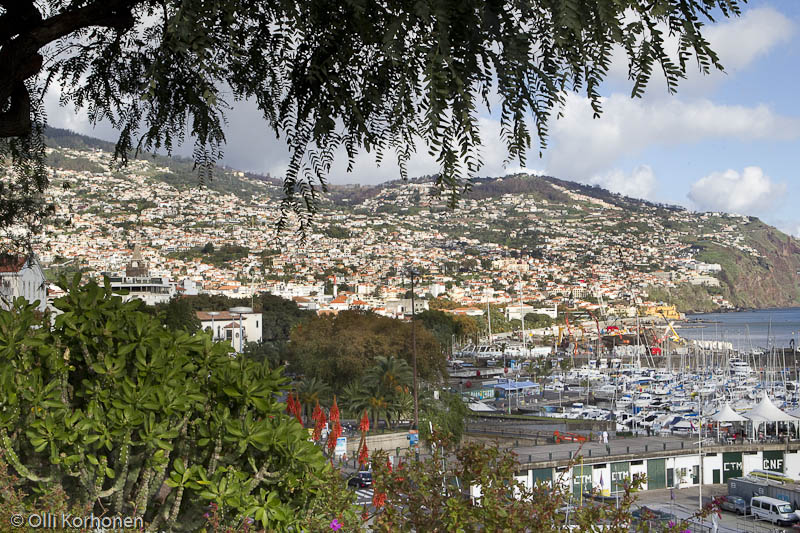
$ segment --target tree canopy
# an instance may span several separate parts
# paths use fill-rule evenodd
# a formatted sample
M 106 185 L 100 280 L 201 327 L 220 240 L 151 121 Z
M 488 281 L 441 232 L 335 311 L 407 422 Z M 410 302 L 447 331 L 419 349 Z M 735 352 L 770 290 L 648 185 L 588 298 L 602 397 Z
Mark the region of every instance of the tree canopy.
M 331 385 L 335 392 L 340 392 L 347 384 L 364 376 L 365 372 L 381 357 L 387 358 L 396 357 L 410 363 L 412 359 L 410 323 L 374 314 L 354 311 L 344 311 L 335 316 L 313 316 L 294 327 L 291 332 L 289 346 L 290 367 L 302 373 L 307 377 L 316 377 Z M 446 374 L 446 362 L 436 337 L 424 328 L 418 326 L 416 333 L 418 376 L 431 381 L 437 381 Z
M 692 58 L 702 73 L 723 66 L 701 32 L 705 22 L 739 13 L 740 0 L 596 0 L 552 1 L 510 0 L 344 1 L 298 0 L 269 2 L 185 0 L 0 0 L 0 156 L 11 161 L 15 178 L 3 185 L 0 223 L 3 227 L 45 214 L 48 208 L 40 197 L 48 182 L 43 163 L 44 92 L 56 86 L 64 104 L 86 110 L 91 121 L 108 120 L 120 133 L 115 153 L 122 163 L 135 151 L 171 150 L 189 135 L 193 139 L 201 183 L 209 177 L 225 143 L 225 112 L 239 99 L 255 100 L 272 132 L 286 140 L 290 153 L 281 221 L 294 211 L 305 225 L 313 212 L 335 155 L 342 149 L 351 168 L 359 151 L 374 152 L 378 161 L 393 153 L 405 178 L 406 164 L 421 144 L 440 164 L 438 182 L 455 200 L 481 166 L 479 118 L 483 108 L 497 107 L 508 158 L 523 161 L 531 144 L 546 148 L 549 119 L 562 110 L 568 91 L 586 94 L 597 117 L 601 112 L 600 86 L 618 49 L 626 55 L 633 97 L 641 96 L 654 71 L 663 71 L 670 93 L 687 73 Z

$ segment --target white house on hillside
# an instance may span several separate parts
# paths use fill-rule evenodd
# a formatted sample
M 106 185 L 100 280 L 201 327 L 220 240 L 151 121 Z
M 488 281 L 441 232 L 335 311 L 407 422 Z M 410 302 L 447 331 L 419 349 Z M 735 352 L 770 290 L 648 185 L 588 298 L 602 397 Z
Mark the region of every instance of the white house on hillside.
M 35 255 L 23 256 L 4 255 L 0 257 L 0 308 L 8 310 L 14 299 L 21 296 L 31 303 L 39 301 L 37 309 L 44 312 L 47 304 L 47 292 L 45 275 Z
M 213 340 L 228 340 L 237 352 L 241 352 L 247 342 L 262 342 L 262 313 L 244 313 L 240 315 L 226 311 L 212 312 L 206 312 L 198 311 L 196 314 L 201 323 L 201 330 L 212 329 Z

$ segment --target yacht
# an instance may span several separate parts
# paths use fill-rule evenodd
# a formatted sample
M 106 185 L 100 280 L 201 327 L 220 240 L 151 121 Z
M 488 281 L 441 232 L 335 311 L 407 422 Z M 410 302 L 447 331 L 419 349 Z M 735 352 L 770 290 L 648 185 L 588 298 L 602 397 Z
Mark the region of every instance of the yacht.
M 732 375 L 737 376 L 748 376 L 752 371 L 748 363 L 744 361 L 737 357 L 732 357 L 729 361 L 729 368 Z
M 638 408 L 648 407 L 652 403 L 653 399 L 649 393 L 640 393 L 633 401 L 633 405 Z
M 629 407 L 633 403 L 633 399 L 631 395 L 627 394 L 617 398 L 616 402 L 616 406 L 619 408 L 625 408 Z
M 594 397 L 599 400 L 613 400 L 616 395 L 618 390 L 616 386 L 609 384 L 605 384 L 594 390 Z

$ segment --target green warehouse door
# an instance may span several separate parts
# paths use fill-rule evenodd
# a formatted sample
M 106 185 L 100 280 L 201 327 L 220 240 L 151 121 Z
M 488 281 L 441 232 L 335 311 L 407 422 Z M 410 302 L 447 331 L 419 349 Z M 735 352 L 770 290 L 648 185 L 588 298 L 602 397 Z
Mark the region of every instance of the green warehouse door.
M 662 489 L 666 488 L 666 476 L 665 459 L 651 459 L 647 461 L 647 486 L 648 490 L 653 489 Z
M 552 468 L 545 468 L 541 469 L 533 469 L 533 481 L 534 485 L 540 484 L 544 484 L 551 485 L 553 477 L 553 472 Z
M 623 492 L 625 481 L 630 478 L 630 462 L 620 462 L 618 463 L 611 463 L 611 493 Z
M 581 493 L 591 492 L 593 484 L 592 481 L 592 466 L 582 466 L 578 465 L 573 467 L 572 477 L 573 491 L 573 496 L 576 500 L 581 498 Z
M 784 473 L 784 452 L 780 450 L 776 450 L 774 451 L 764 451 L 763 454 L 762 469 L 773 471 Z
M 723 452 L 722 456 L 723 464 L 723 475 L 722 482 L 726 484 L 729 478 L 740 477 L 742 476 L 742 452 Z

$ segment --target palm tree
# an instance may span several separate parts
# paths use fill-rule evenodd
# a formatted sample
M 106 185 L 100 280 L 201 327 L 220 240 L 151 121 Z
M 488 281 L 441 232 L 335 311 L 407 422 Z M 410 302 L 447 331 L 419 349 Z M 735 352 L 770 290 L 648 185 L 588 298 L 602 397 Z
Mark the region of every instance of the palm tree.
M 395 425 L 401 420 L 408 420 L 413 418 L 414 410 L 413 394 L 409 392 L 404 392 L 403 394 L 396 398 L 392 405 L 389 413 L 393 420 Z
M 331 396 L 331 389 L 329 385 L 320 379 L 314 377 L 305 379 L 298 384 L 296 391 L 299 400 L 303 407 L 303 413 L 307 424 L 310 417 L 311 412 L 317 403 L 325 403 L 327 399 Z
M 409 387 L 413 380 L 412 370 L 405 360 L 396 358 L 379 356 L 375 360 L 375 365 L 366 372 L 363 382 L 365 387 L 369 392 L 369 403 L 373 416 L 373 420 L 377 427 L 379 415 L 383 413 L 387 422 L 387 427 L 391 425 L 391 416 L 399 411 L 405 397 L 409 391 Z
M 343 407 L 351 417 L 358 418 L 364 410 L 369 408 L 369 393 L 362 383 L 354 381 L 346 385 L 342 390 L 341 399 L 341 403 Z
M 386 395 L 394 395 L 403 394 L 413 381 L 413 373 L 411 368 L 405 360 L 394 357 L 386 357 L 380 356 L 376 357 L 374 366 L 367 371 L 364 377 L 364 384 L 369 387 L 381 390 Z

